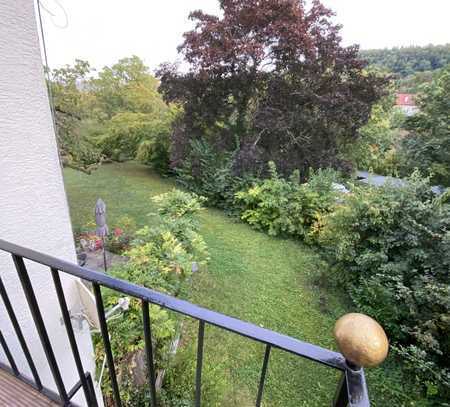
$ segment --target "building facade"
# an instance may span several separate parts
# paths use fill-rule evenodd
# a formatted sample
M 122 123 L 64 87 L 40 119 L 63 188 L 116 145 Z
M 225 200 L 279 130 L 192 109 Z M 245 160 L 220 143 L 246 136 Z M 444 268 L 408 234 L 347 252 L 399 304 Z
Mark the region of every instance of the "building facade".
M 72 262 L 77 262 L 71 224 L 49 103 L 40 51 L 35 5 L 32 0 L 0 0 L 0 206 L 0 238 Z M 51 274 L 40 265 L 27 263 L 32 283 L 65 385 L 70 388 L 79 380 L 64 326 L 61 321 L 61 315 Z M 11 257 L 1 251 L 0 256 L 0 276 L 6 288 L 44 386 L 55 391 L 55 385 Z M 21 372 L 31 377 L 29 368 L 2 301 L 0 301 L 0 324 L 1 330 Z M 84 368 L 95 376 L 95 367 L 90 332 L 87 323 L 74 320 L 74 328 Z M 69 309 L 75 315 L 80 312 L 80 300 L 75 279 L 65 276 L 62 281 Z M 82 392 L 73 400 L 81 405 L 85 404 Z M 0 362 L 7 364 L 4 352 L 0 349 Z
M 413 115 L 419 111 L 418 107 L 416 104 L 415 99 L 416 95 L 414 94 L 403 93 L 399 93 L 397 94 L 396 95 L 396 99 L 395 106 L 402 111 L 405 115 L 409 116 Z

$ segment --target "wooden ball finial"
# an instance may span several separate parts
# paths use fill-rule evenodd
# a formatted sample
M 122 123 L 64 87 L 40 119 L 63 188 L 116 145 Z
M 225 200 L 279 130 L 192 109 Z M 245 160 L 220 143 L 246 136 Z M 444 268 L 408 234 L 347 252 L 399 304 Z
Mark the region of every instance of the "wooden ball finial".
M 334 329 L 334 334 L 338 347 L 345 358 L 354 365 L 364 367 L 373 367 L 378 365 L 384 361 L 387 356 L 389 344 L 386 334 L 380 324 L 368 316 L 358 313 L 350 313 L 341 317 L 336 323 Z

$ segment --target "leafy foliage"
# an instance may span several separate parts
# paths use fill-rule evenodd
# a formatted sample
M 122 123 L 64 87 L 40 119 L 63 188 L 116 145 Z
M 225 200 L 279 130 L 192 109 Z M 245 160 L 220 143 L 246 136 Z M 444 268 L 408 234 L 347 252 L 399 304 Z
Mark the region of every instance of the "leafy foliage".
M 139 144 L 152 132 L 154 124 L 149 116 L 143 113 L 124 112 L 115 114 L 107 123 L 105 134 L 100 137 L 97 143 L 101 147 L 104 154 L 117 161 L 134 158 L 136 155 Z
M 103 68 L 96 77 L 92 77 L 93 72 L 87 62 L 77 60 L 73 67 L 69 66 L 53 71 L 50 83 L 54 96 L 59 144 L 64 164 L 89 172 L 105 158 L 116 160 L 137 159 L 152 166 L 161 173 L 168 172 L 169 154 L 169 137 L 172 125 L 179 111 L 175 105 L 166 105 L 158 91 L 158 80 L 150 74 L 149 70 L 137 56 L 122 59 L 110 67 Z
M 373 106 L 370 118 L 367 124 L 362 127 L 358 130 L 359 138 L 356 142 L 352 142 L 348 143 L 342 147 L 343 155 L 354 164 L 359 169 L 369 170 L 382 175 L 396 175 L 401 165 L 401 155 L 398 150 L 401 138 L 401 126 L 404 120 L 404 115 L 398 110 L 394 108 L 393 98 L 391 96 L 382 99 L 380 102 Z
M 341 204 L 324 218 L 319 240 L 326 248 L 338 271 L 337 279 L 345 285 L 358 308 L 377 319 L 385 328 L 398 352 L 406 361 L 421 385 L 429 391 L 434 389 L 437 398 L 448 399 L 450 395 L 449 346 L 450 320 L 450 206 L 444 202 L 446 197 L 435 197 L 431 191 L 428 179 L 422 179 L 416 172 L 404 187 L 389 185 L 379 188 L 354 187 Z
M 118 62 L 110 67 L 106 66 L 98 73 L 98 77 L 92 79 L 91 84 L 94 93 L 97 99 L 97 103 L 100 115 L 106 119 L 110 119 L 118 113 L 123 112 L 143 113 L 156 117 L 165 112 L 167 108 L 157 91 L 158 85 L 157 79 L 151 75 L 148 68 L 138 56 L 132 56 L 132 57 L 120 59 Z
M 232 165 L 232 154 L 220 154 L 210 146 L 207 142 L 200 140 L 192 140 L 189 154 L 176 171 L 178 180 L 184 187 L 207 198 L 207 204 L 213 206 L 230 210 L 234 210 L 235 195 L 239 190 L 244 189 L 250 185 L 254 178 L 249 176 L 237 176 L 233 174 Z
M 115 222 L 114 226 L 110 231 L 110 233 L 105 242 L 107 250 L 117 254 L 121 255 L 125 252 L 130 248 L 130 244 L 136 231 L 136 224 L 133 218 L 126 215 L 121 217 Z
M 384 49 L 364 50 L 360 52 L 362 58 L 367 60 L 371 64 L 386 68 L 393 72 L 398 74 L 403 77 L 414 73 L 439 69 L 450 63 L 450 43 L 443 45 L 429 45 L 422 47 L 418 46 L 402 47 L 397 47 L 390 49 Z
M 406 121 L 405 126 L 410 132 L 409 136 L 405 138 L 403 145 L 404 153 L 406 157 L 406 171 L 411 171 L 411 169 L 418 168 L 425 173 L 431 173 L 433 181 L 446 186 L 450 186 L 450 101 L 449 97 L 450 91 L 450 64 L 440 72 L 440 73 L 432 83 L 424 87 L 423 92 L 418 99 L 418 103 L 420 108 L 420 112 L 411 117 Z
M 150 165 L 156 170 L 161 173 L 166 173 L 169 169 L 169 137 L 171 129 L 171 123 L 172 119 L 175 114 L 175 110 L 168 110 L 164 116 L 160 117 L 153 117 L 149 114 L 128 112 L 117 113 L 105 125 L 105 131 L 103 135 L 97 139 L 97 143 L 101 148 L 103 153 L 107 156 L 116 161 L 121 161 L 135 159 Z
M 102 158 L 99 150 L 88 136 L 90 130 L 93 125 L 89 122 L 92 120 L 91 107 L 94 102 L 94 96 L 88 92 L 83 91 L 81 87 L 87 80 L 87 76 L 91 70 L 88 62 L 80 60 L 76 60 L 73 66 L 65 65 L 67 66 L 52 71 L 49 85 L 52 93 L 55 112 L 55 120 L 58 143 L 62 160 L 64 164 L 89 173 L 94 168 L 101 162 Z
M 163 65 L 158 72 L 161 82 L 160 90 L 166 101 L 181 103 L 185 114 L 173 134 L 172 165 L 178 167 L 189 155 L 193 140 L 202 139 L 220 153 L 232 153 L 234 175 L 262 172 L 269 160 L 273 160 L 282 174 L 286 175 L 299 168 L 304 174 L 311 167 L 346 167 L 337 156 L 338 140 L 356 138 L 358 128 L 367 122 L 371 107 L 381 94 L 385 79 L 364 70 L 364 64 L 358 57 L 358 48 L 340 46 L 339 26 L 330 21 L 333 13 L 316 0 L 308 10 L 301 1 L 251 0 L 220 0 L 223 17 L 216 17 L 196 10 L 190 16 L 196 23 L 195 29 L 184 34 L 185 41 L 179 48 L 189 66 L 188 72 L 180 72 L 175 65 Z
M 337 195 L 333 188 L 333 181 L 337 179 L 337 174 L 331 170 L 318 170 L 315 174 L 312 170 L 307 183 L 301 185 L 299 171 L 294 172 L 288 180 L 281 178 L 276 171 L 275 163 L 269 163 L 271 173 L 271 177 L 254 185 L 250 189 L 236 193 L 236 199 L 242 210 L 241 219 L 258 229 L 265 230 L 271 235 L 289 235 L 304 238 L 314 235 L 311 228 L 325 213 L 331 209 L 337 199 Z
M 437 70 L 429 71 L 418 72 L 399 79 L 396 81 L 397 87 L 398 92 L 403 93 L 410 93 L 415 94 L 421 92 L 423 86 L 432 82 L 441 71 L 441 69 L 435 69 Z
M 208 271 L 197 274 L 188 298 L 193 302 L 298 338 L 302 338 L 328 348 L 333 346 L 331 331 L 333 324 L 340 315 L 355 308 L 341 299 L 342 291 L 329 284 L 311 284 L 318 274 L 323 273 L 322 283 L 328 283 L 334 274 L 325 272 L 329 267 L 314 251 L 296 240 L 275 238 L 259 233 L 216 210 L 206 210 L 201 214 L 202 232 L 213 260 L 208 263 Z M 90 203 L 97 197 L 96 192 L 101 188 L 106 195 L 101 197 L 109 204 L 109 221 L 115 226 L 114 219 L 126 214 L 136 220 L 138 226 L 149 223 L 148 211 L 157 211 L 149 208 L 148 193 L 156 194 L 170 191 L 173 186 L 171 179 L 159 177 L 142 165 L 131 163 L 104 165 L 93 178 L 69 169 L 64 170 L 74 226 L 78 228 L 93 216 Z M 264 348 L 236 335 L 230 335 L 212 327 L 206 327 L 204 370 L 204 397 L 211 395 L 219 399 L 218 404 L 225 405 L 231 400 L 237 405 L 251 405 L 254 401 L 254 389 L 260 374 Z M 286 407 L 302 405 L 326 405 L 336 386 L 328 370 L 280 353 L 272 361 L 264 398 L 268 404 Z M 374 406 L 419 406 L 442 405 L 431 400 L 427 403 L 419 393 L 420 389 L 406 372 L 401 361 L 392 352 L 387 361 L 378 368 L 365 370 L 371 401 Z M 170 406 L 192 405 L 192 379 L 195 375 L 195 355 L 198 324 L 193 323 L 183 334 L 184 340 L 176 358 L 182 357 L 189 348 L 193 351 L 166 373 L 164 387 L 168 398 L 181 398 L 185 401 Z M 136 405 L 144 405 L 149 400 L 139 398 L 143 393 L 129 392 Z M 133 190 L 133 205 L 126 199 L 116 199 L 127 195 Z M 128 221 L 118 225 L 127 230 Z M 308 388 L 308 392 L 298 392 L 299 387 Z M 211 378 L 217 385 L 206 384 Z M 222 353 L 216 349 L 226 349 Z
M 98 78 L 92 80 L 92 84 L 98 103 L 99 110 L 104 123 L 105 131 L 98 141 L 105 155 L 115 160 L 135 159 L 150 165 L 161 173 L 168 173 L 169 153 L 169 137 L 173 121 L 178 113 L 178 109 L 173 105 L 166 105 L 157 91 L 158 81 L 150 74 L 148 69 L 138 57 L 134 57 L 122 59 L 111 67 L 106 67 L 99 73 Z
M 154 197 L 153 201 L 157 204 L 159 217 L 158 225 L 153 227 L 144 227 L 136 232 L 136 237 L 126 255 L 130 260 L 124 265 L 113 268 L 109 273 L 114 276 L 140 285 L 173 295 L 179 295 L 186 287 L 186 283 L 191 274 L 193 261 L 203 266 L 208 260 L 207 246 L 198 231 L 198 225 L 195 218 L 201 207 L 201 199 L 193 195 L 177 190 Z M 112 333 L 111 342 L 113 352 L 117 361 L 118 373 L 124 400 L 132 406 L 137 393 L 142 393 L 136 375 L 133 371 L 136 363 L 131 363 L 144 348 L 142 325 L 141 304 L 139 300 L 131 299 L 129 310 L 109 320 L 109 325 Z M 155 361 L 157 368 L 163 366 L 170 342 L 176 332 L 177 320 L 164 309 L 152 305 L 150 308 L 154 346 Z M 112 307 L 118 303 L 120 294 L 111 290 L 106 290 L 104 294 L 105 307 Z M 100 362 L 104 356 L 103 348 L 99 339 L 96 342 L 96 357 Z M 105 379 L 102 391 L 107 397 L 111 397 L 110 379 Z

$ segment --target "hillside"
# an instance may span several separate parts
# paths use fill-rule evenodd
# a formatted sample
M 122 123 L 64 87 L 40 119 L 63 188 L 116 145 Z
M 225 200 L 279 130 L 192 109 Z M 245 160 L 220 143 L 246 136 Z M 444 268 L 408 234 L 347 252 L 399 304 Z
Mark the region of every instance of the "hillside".
M 404 47 L 397 47 L 389 49 L 383 49 L 361 50 L 360 55 L 369 62 L 370 65 L 375 65 L 384 68 L 401 77 L 405 77 L 418 72 L 432 71 L 441 68 L 450 63 L 450 43 L 443 45 L 430 45 L 422 47 L 418 46 Z

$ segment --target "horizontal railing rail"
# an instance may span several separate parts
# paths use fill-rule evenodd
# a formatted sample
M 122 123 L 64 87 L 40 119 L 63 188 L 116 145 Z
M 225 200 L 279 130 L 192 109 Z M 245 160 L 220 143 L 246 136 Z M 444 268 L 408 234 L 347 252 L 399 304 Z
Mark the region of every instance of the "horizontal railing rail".
M 96 406 L 95 393 L 91 378 L 83 369 L 60 279 L 60 271 L 92 283 L 100 326 L 115 404 L 121 407 L 121 400 L 102 297 L 101 287 L 106 287 L 141 300 L 142 304 L 143 329 L 152 406 L 157 406 L 157 396 L 155 386 L 155 375 L 149 304 L 154 304 L 192 318 L 199 321 L 195 394 L 195 406 L 201 406 L 201 381 L 205 324 L 209 324 L 262 343 L 266 345 L 259 385 L 256 395 L 256 406 L 261 404 L 271 348 L 276 348 L 324 365 L 343 372 L 333 402 L 333 406 L 368 406 L 369 402 L 363 369 L 348 363 L 342 354 L 317 346 L 199 306 L 183 300 L 71 263 L 0 239 L 0 249 L 11 254 L 52 373 L 58 390 L 58 401 L 64 405 L 70 405 L 70 399 L 77 389 L 83 388 L 88 405 Z M 80 380 L 71 391 L 66 392 L 52 349 L 23 259 L 29 260 L 48 267 L 53 279 L 67 333 Z M 32 373 L 34 386 L 38 390 L 46 392 L 42 385 L 3 284 L 0 277 L 0 293 Z M 8 357 L 11 372 L 20 378 L 13 360 Z M 0 345 L 7 346 L 4 338 L 0 335 Z

